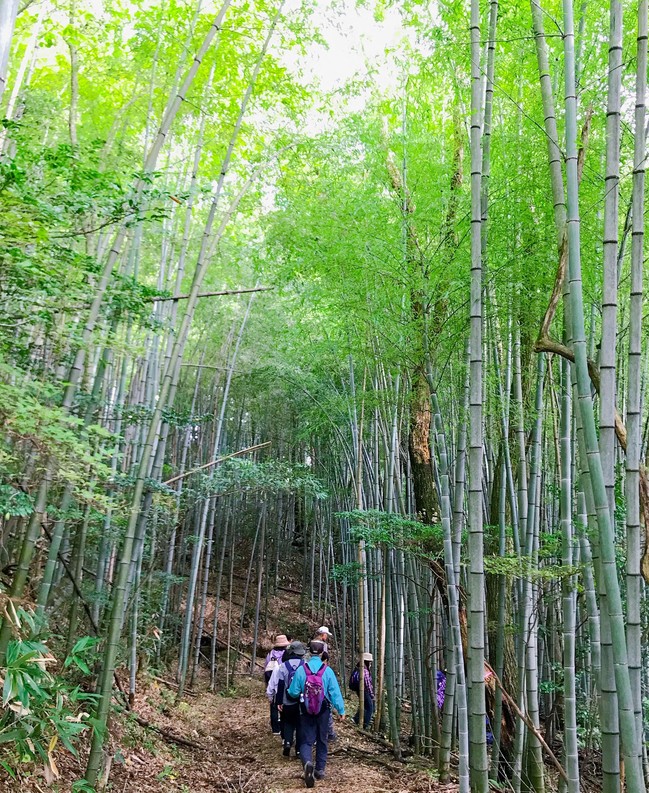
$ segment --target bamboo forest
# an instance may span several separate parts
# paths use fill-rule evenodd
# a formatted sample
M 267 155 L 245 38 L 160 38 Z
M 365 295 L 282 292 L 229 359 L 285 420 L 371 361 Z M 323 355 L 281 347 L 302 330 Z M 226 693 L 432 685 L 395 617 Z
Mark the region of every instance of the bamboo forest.
M 294 793 L 307 787 L 339 793 L 488 793 L 644 793 L 649 786 L 649 304 L 645 281 L 648 0 L 0 0 L 0 791 L 72 793 Z

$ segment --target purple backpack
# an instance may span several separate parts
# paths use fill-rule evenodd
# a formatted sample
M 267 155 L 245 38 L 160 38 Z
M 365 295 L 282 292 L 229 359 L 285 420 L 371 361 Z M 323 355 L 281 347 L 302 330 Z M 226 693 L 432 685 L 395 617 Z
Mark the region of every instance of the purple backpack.
M 305 665 L 306 679 L 304 693 L 304 704 L 306 712 L 310 715 L 319 715 L 325 699 L 323 681 L 323 677 L 327 667 L 324 663 L 315 674 L 310 668 L 308 664 Z

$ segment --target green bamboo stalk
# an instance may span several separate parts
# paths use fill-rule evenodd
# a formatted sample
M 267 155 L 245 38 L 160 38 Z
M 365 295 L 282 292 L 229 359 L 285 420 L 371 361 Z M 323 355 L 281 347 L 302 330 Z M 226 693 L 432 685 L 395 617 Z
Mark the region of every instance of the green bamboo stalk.
M 128 225 L 124 221 L 120 226 L 110 250 L 100 278 L 95 287 L 93 299 L 82 330 L 80 343 L 68 372 L 61 406 L 67 413 L 71 409 L 82 375 L 86 356 L 104 301 L 107 288 L 127 235 Z M 157 135 L 146 157 L 144 172 L 151 173 L 155 168 L 158 157 L 179 109 L 184 101 L 204 57 L 221 26 L 231 0 L 226 0 L 205 36 L 179 91 L 171 96 L 165 109 Z M 42 512 L 34 511 L 24 537 L 18 567 L 12 583 L 11 597 L 22 597 L 40 528 Z M 45 508 L 47 492 L 55 466 L 54 460 L 46 464 L 36 503 Z M 0 666 L 3 662 L 11 632 L 9 621 L 5 619 L 0 632 Z M 134 185 L 133 192 L 136 203 L 144 191 L 146 180 L 140 177 Z M 4 87 L 3 62 L 6 71 L 4 56 L 0 51 L 0 93 Z M 5 2 L 0 12 L 4 12 L 9 6 Z
M 643 735 L 642 708 L 642 639 L 641 606 L 642 601 L 640 504 L 639 495 L 640 482 L 641 430 L 641 378 L 643 291 L 645 166 L 646 155 L 645 98 L 647 87 L 648 0 L 639 0 L 638 8 L 637 58 L 635 112 L 633 189 L 632 194 L 632 234 L 629 321 L 626 472 L 625 487 L 626 509 L 627 557 L 626 585 L 627 589 L 627 638 L 630 674 L 637 735 Z
M 123 608 L 145 481 L 149 474 L 153 448 L 162 416 L 162 410 L 166 406 L 172 385 L 176 382 L 189 325 L 194 314 L 201 285 L 213 253 L 240 201 L 255 177 L 255 173 L 251 174 L 222 217 L 218 228 L 215 233 L 212 228 L 225 177 L 228 170 L 232 154 L 249 100 L 282 8 L 282 2 L 269 30 L 241 104 L 240 110 L 224 160 L 202 240 L 193 281 L 185 313 L 172 350 L 168 366 L 162 381 L 156 409 L 152 418 L 137 475 L 127 529 L 122 549 L 117 581 L 113 589 L 113 602 L 99 686 L 100 696 L 97 717 L 99 728 L 95 730 L 85 778 L 91 784 L 95 783 L 99 770 L 104 734 L 103 727 L 106 723 L 110 704 L 112 679 L 122 625 Z
M 579 410 L 581 416 L 599 534 L 602 576 L 608 601 L 619 706 L 622 747 L 629 790 L 640 793 L 645 790 L 636 731 L 626 645 L 624 618 L 616 566 L 614 535 L 601 460 L 598 447 L 587 355 L 581 273 L 578 188 L 577 137 L 577 101 L 575 83 L 574 29 L 572 0 L 563 0 L 566 114 L 566 160 L 568 208 L 567 213 L 569 256 L 570 306 L 571 311 L 572 343 L 575 357 Z
M 455 575 L 452 539 L 452 514 L 447 447 L 438 397 L 435 391 L 431 390 L 432 403 L 440 479 L 441 514 L 444 542 L 444 560 L 447 583 L 448 607 L 451 638 L 451 664 L 447 669 L 446 697 L 450 699 L 448 707 L 445 698 L 443 720 L 442 741 L 438 765 L 441 783 L 448 779 L 450 764 L 451 742 L 454 699 L 457 703 L 459 734 L 459 785 L 461 793 L 468 793 L 470 787 L 468 761 L 469 753 L 466 690 L 463 650 L 459 612 L 458 582 Z
M 579 793 L 579 770 L 575 673 L 576 588 L 574 576 L 564 576 L 562 583 L 563 649 L 564 689 L 563 693 L 564 707 L 564 767 L 568 776 L 567 793 Z M 560 493 L 560 516 L 562 535 L 562 564 L 567 567 L 573 566 L 572 488 L 572 450 L 571 435 L 572 421 L 570 364 L 566 359 L 562 359 L 560 434 L 560 474 L 561 478 Z
M 470 683 L 468 703 L 469 707 L 469 759 L 471 788 L 474 793 L 487 793 L 489 786 L 485 723 L 486 715 L 484 672 L 485 654 L 485 627 L 482 469 L 483 463 L 483 365 L 482 335 L 483 305 L 481 226 L 481 180 L 482 166 L 481 139 L 482 119 L 481 115 L 480 8 L 478 0 L 472 0 L 470 28 L 471 46 L 471 224 L 470 365 L 470 417 L 468 519 L 469 527 L 469 575 L 468 676 Z
M 544 787 L 542 749 L 537 736 L 540 724 L 538 696 L 537 630 L 538 616 L 535 612 L 535 601 L 536 588 L 532 581 L 532 575 L 538 565 L 538 528 L 537 513 L 541 465 L 543 402 L 543 388 L 545 372 L 545 354 L 540 354 L 537 360 L 537 379 L 535 403 L 536 418 L 530 452 L 530 465 L 527 507 L 524 558 L 529 566 L 523 577 L 519 618 L 519 633 L 517 651 L 518 679 L 518 708 L 522 714 L 527 710 L 529 721 L 536 731 L 527 729 L 527 724 L 522 719 L 517 722 L 514 747 L 512 786 L 516 793 L 521 790 L 525 744 L 525 734 L 527 730 L 527 746 L 530 757 L 528 772 L 532 789 L 541 792 Z
M 621 0 L 610 0 L 610 22 L 608 64 L 608 89 L 606 119 L 606 163 L 604 209 L 603 270 L 600 364 L 600 420 L 599 449 L 602 468 L 613 526 L 615 521 L 615 443 L 616 367 L 617 333 L 617 278 L 618 227 L 620 122 L 620 100 L 622 69 L 622 9 Z
M 386 548 L 385 554 L 387 586 L 386 593 L 386 647 L 385 651 L 386 667 L 386 682 L 388 717 L 394 758 L 401 759 L 401 747 L 400 742 L 397 697 L 396 665 L 395 660 L 395 627 L 393 618 L 395 611 L 393 604 L 394 572 L 393 555 L 395 551 Z

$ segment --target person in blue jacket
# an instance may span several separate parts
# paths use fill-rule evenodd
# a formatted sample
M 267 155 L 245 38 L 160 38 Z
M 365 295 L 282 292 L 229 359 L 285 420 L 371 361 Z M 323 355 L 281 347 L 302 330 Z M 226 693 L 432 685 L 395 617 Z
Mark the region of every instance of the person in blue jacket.
M 314 715 L 307 713 L 303 703 L 302 706 L 300 757 L 304 766 L 304 776 L 306 787 L 313 788 L 315 779 L 324 780 L 328 751 L 329 720 L 332 706 L 343 720 L 345 716 L 345 707 L 338 681 L 331 667 L 326 666 L 321 679 L 324 696 L 320 712 Z M 288 691 L 289 696 L 304 703 L 304 697 L 307 674 L 304 666 L 300 666 L 296 671 Z M 317 674 L 323 666 L 322 656 L 324 645 L 323 641 L 314 640 L 310 644 L 311 657 L 307 663 L 311 673 Z M 315 769 L 313 762 L 313 749 L 314 743 L 316 748 Z

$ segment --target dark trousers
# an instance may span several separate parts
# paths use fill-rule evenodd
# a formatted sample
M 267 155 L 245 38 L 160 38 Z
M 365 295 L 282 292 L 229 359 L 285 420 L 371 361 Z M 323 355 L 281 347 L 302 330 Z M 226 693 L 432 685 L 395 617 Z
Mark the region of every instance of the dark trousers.
M 364 710 L 363 729 L 367 729 L 371 723 L 374 712 L 374 700 L 369 697 L 366 692 L 364 699 Z M 360 702 L 359 704 L 359 708 L 353 718 L 354 722 L 358 725 L 359 720 Z
M 330 708 L 325 706 L 317 717 L 303 712 L 301 719 L 301 732 L 300 755 L 303 764 L 312 761 L 314 743 L 316 748 L 315 771 L 324 772 L 328 753 L 328 739 Z
M 284 705 L 281 714 L 282 734 L 284 747 L 292 747 L 294 739 L 296 748 L 299 751 L 301 740 L 301 732 L 300 728 L 301 722 L 300 708 L 299 703 L 291 705 Z
M 271 729 L 273 733 L 281 733 L 281 728 L 279 712 L 277 706 L 274 701 L 270 703 L 270 719 Z

